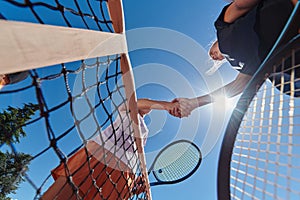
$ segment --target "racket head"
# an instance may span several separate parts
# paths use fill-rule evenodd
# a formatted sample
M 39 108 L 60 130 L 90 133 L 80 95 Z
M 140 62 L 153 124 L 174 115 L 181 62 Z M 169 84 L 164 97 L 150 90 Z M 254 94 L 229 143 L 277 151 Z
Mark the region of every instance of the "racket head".
M 252 180 L 266 180 L 265 177 L 257 177 L 250 174 L 250 170 L 255 169 L 255 174 L 259 174 L 262 172 L 247 164 L 252 162 L 249 155 L 245 153 L 237 154 L 235 150 L 238 146 L 240 149 L 245 148 L 249 153 L 250 144 L 242 145 L 241 138 L 249 136 L 243 135 L 243 131 L 242 129 L 247 122 L 253 119 L 258 121 L 256 117 L 247 116 L 248 109 L 254 107 L 250 106 L 252 102 L 257 102 L 256 94 L 260 92 L 260 89 L 263 84 L 276 70 L 276 65 L 283 63 L 283 58 L 290 54 L 292 52 L 299 52 L 300 42 L 300 38 L 299 34 L 293 38 L 285 45 L 283 41 L 287 40 L 287 37 L 293 26 L 299 24 L 299 15 L 300 11 L 299 6 L 299 0 L 294 10 L 294 15 L 292 15 L 284 30 L 271 51 L 251 80 L 248 84 L 239 100 L 236 107 L 231 116 L 224 136 L 219 157 L 218 176 L 218 199 L 226 200 L 242 198 L 234 193 L 247 191 L 251 199 L 260 199 L 262 198 L 253 196 L 253 192 L 249 192 L 244 188 L 250 185 L 252 189 L 257 187 L 255 186 L 243 181 L 252 178 Z M 238 160 L 241 166 L 245 167 L 244 171 L 233 169 L 236 171 L 231 170 Z M 239 182 L 239 187 L 243 190 L 235 189 L 234 181 Z M 263 169 L 265 174 L 269 172 L 273 173 L 273 170 L 267 168 Z M 262 137 L 265 133 L 260 130 L 256 137 Z M 267 164 L 270 159 L 262 158 L 258 158 Z M 266 141 L 256 141 L 252 139 L 249 141 L 257 142 L 259 144 L 266 143 Z M 257 112 L 257 116 L 261 116 L 261 112 Z M 267 141 L 268 145 L 273 144 L 272 142 Z M 262 150 L 257 147 L 257 153 Z M 279 157 L 281 151 L 277 152 L 277 156 Z M 270 187 L 269 185 L 264 185 L 263 188 Z M 261 190 L 263 194 L 267 196 L 264 192 L 266 190 Z M 277 179 L 279 175 L 277 173 L 275 179 Z M 268 180 L 271 184 L 275 185 L 274 183 Z M 267 92 L 266 88 L 261 89 Z M 264 123 L 264 130 L 267 127 Z M 242 176 L 238 173 L 243 172 Z M 251 135 L 253 131 L 247 134 Z M 288 147 L 292 147 L 291 143 Z M 283 159 L 291 159 L 286 157 Z M 282 188 L 286 188 L 283 185 Z M 240 195 L 245 195 L 244 193 Z M 238 151 L 245 152 L 240 150 Z M 274 108 L 272 110 L 273 113 Z
M 149 173 L 152 172 L 157 182 L 150 183 L 151 186 L 165 184 L 173 184 L 178 183 L 190 177 L 199 167 L 201 163 L 202 159 L 202 155 L 200 150 L 197 145 L 190 141 L 186 140 L 179 140 L 174 142 L 173 142 L 168 145 L 161 150 L 156 157 L 151 167 Z

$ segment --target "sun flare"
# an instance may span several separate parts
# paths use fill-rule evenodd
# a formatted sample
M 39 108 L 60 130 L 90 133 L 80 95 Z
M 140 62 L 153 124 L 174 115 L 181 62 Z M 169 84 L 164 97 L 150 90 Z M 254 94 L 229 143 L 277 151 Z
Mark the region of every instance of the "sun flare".
M 237 98 L 231 97 L 233 98 L 230 98 L 225 95 L 220 95 L 216 98 L 215 105 L 217 109 L 217 110 L 222 111 L 230 111 L 234 109 L 236 104 Z

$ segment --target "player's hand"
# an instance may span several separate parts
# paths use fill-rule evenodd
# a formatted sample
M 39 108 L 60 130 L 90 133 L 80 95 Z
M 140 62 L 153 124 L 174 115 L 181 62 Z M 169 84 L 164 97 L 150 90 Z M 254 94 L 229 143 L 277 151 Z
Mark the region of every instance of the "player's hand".
M 181 118 L 180 107 L 180 106 L 179 102 L 173 101 L 175 102 L 171 101 L 173 102 L 167 102 L 166 108 L 165 108 L 169 113 L 170 114 L 176 117 L 177 117 Z
M 188 117 L 191 113 L 197 106 L 193 99 L 185 98 L 177 98 L 172 101 L 173 102 L 179 103 L 179 107 L 177 107 L 177 113 L 179 113 L 180 117 Z

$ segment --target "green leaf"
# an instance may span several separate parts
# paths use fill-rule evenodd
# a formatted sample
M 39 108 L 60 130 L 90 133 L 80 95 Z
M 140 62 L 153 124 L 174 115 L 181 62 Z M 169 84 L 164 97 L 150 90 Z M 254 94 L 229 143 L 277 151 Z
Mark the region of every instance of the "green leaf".
M 0 200 L 3 199 L 10 199 L 6 196 L 8 195 L 15 192 L 18 188 L 19 184 L 23 181 L 24 181 L 23 177 L 28 169 L 28 166 L 32 158 L 32 156 L 28 154 L 20 153 L 14 154 L 7 152 L 6 153 L 0 152 Z
M 18 143 L 20 142 L 20 138 L 26 136 L 26 132 L 22 129 L 24 128 L 27 121 L 31 119 L 31 118 L 39 108 L 40 107 L 36 104 L 28 103 L 30 104 L 24 104 L 23 108 L 14 108 L 10 106 L 0 114 L 0 143 L 4 143 L 8 144 L 13 143 Z

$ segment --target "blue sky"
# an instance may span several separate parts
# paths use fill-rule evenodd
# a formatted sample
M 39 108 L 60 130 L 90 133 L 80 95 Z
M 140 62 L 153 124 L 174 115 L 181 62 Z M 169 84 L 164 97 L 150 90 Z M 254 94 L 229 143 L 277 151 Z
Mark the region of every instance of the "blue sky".
M 222 0 L 194 0 L 187 2 L 175 0 L 171 1 L 131 1 L 123 2 L 130 60 L 133 67 L 138 98 L 149 98 L 169 101 L 177 97 L 191 97 L 204 94 L 229 82 L 235 77 L 236 72 L 225 63 L 218 72 L 211 77 L 204 73 L 211 65 L 207 53 L 209 46 L 216 38 L 213 22 L 226 2 Z M 218 158 L 221 138 L 230 113 L 231 107 L 225 108 L 223 103 L 211 105 L 195 110 L 189 118 L 179 119 L 173 117 L 164 112 L 152 112 L 146 119 L 150 132 L 145 150 L 149 167 L 154 157 L 162 147 L 175 140 L 182 138 L 192 140 L 201 148 L 204 158 L 198 171 L 189 179 L 179 184 L 153 187 L 152 192 L 153 199 L 171 199 L 175 200 L 184 199 L 216 199 L 216 183 Z M 4 95 L 1 108 L 4 108 L 8 105 L 19 105 L 23 102 L 30 102 L 32 90 L 27 93 L 17 94 L 13 96 Z M 24 139 L 18 147 L 19 151 L 31 152 L 41 149 L 47 145 L 46 135 L 33 146 L 29 146 L 30 142 L 36 135 L 32 135 Z M 53 154 L 49 154 L 47 159 L 41 158 L 30 168 L 32 172 L 36 170 L 42 173 L 49 173 L 53 166 L 40 166 L 40 163 L 47 163 L 49 158 L 54 162 L 58 161 Z M 44 85 L 45 91 L 49 91 L 48 101 L 51 106 L 60 101 L 52 96 L 59 94 L 65 95 L 64 91 L 52 85 Z M 59 146 L 68 154 L 74 147 L 82 142 L 77 138 L 70 144 L 66 146 Z M 33 191 L 27 184 L 13 197 L 20 200 L 23 195 Z M 37 127 L 30 127 L 31 131 L 37 134 L 45 129 L 44 124 Z M 52 123 L 58 125 L 54 128 L 59 132 L 64 128 L 57 115 L 56 121 Z M 13 16 L 18 20 L 22 20 L 22 15 L 11 14 L 3 7 L 2 12 Z M 54 71 L 55 67 L 40 70 L 41 75 Z M 74 77 L 70 79 L 73 85 L 75 81 Z M 79 65 L 75 62 L 67 65 Z M 32 173 L 33 178 L 40 179 Z M 48 21 L 51 21 L 51 14 Z
M 210 66 L 208 61 L 207 52 L 211 43 L 216 39 L 215 30 L 213 24 L 220 11 L 227 2 L 220 0 L 207 0 L 183 2 L 175 0 L 176 1 L 131 1 L 124 2 L 124 8 L 128 42 L 130 53 L 131 62 L 134 69 L 138 97 L 144 97 L 165 100 L 171 100 L 176 97 L 191 97 L 204 94 L 232 80 L 237 73 L 225 63 L 214 76 L 208 76 L 204 73 Z M 152 158 L 152 152 L 157 152 L 159 148 L 171 141 L 180 138 L 185 138 L 194 141 L 201 149 L 205 156 L 199 169 L 190 179 L 178 184 L 152 187 L 152 193 L 153 199 L 172 199 L 176 200 L 187 199 L 217 199 L 216 186 L 217 168 L 220 144 L 219 136 L 223 134 L 231 109 L 215 104 L 196 109 L 190 117 L 181 120 L 168 116 L 163 125 L 160 117 L 161 113 L 155 112 L 151 113 L 150 135 L 145 149 L 147 158 Z M 144 32 L 134 29 L 146 27 L 151 27 Z M 138 32 L 145 35 L 140 42 Z M 167 38 L 161 36 L 166 32 Z M 203 48 L 193 48 L 198 45 Z M 192 40 L 192 45 L 187 45 Z M 148 38 L 152 45 L 147 42 Z M 153 75 L 148 78 L 152 71 Z M 157 33 L 157 37 L 152 35 Z M 152 162 L 149 159 L 148 164 Z

